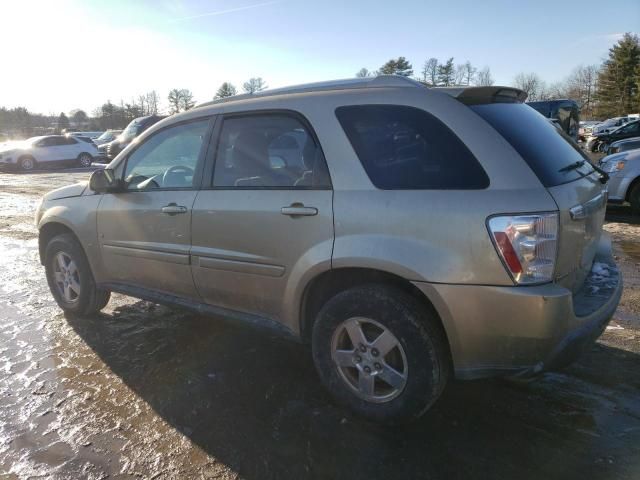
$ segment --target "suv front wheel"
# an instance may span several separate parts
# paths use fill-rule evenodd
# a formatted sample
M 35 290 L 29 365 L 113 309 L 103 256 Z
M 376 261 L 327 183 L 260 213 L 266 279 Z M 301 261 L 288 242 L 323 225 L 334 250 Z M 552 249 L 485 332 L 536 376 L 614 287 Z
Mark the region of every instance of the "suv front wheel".
M 419 417 L 434 403 L 443 391 L 450 373 L 450 364 L 446 340 L 436 316 L 414 298 L 403 291 L 392 286 L 372 284 L 352 288 L 335 295 L 321 309 L 314 324 L 312 342 L 314 362 L 323 382 L 336 398 L 357 413 L 370 419 L 390 423 L 403 423 Z
M 109 302 L 110 292 L 97 288 L 87 259 L 82 248 L 73 235 L 69 234 L 62 234 L 52 238 L 47 244 L 45 254 L 45 269 L 49 287 L 58 305 L 66 312 L 78 315 L 88 315 L 99 311 Z

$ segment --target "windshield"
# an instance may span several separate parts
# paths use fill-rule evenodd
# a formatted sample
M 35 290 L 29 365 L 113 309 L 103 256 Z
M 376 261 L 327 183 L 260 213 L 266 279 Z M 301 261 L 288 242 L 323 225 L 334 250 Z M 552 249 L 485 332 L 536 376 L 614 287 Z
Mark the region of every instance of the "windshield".
M 127 126 L 120 136 L 118 138 L 119 141 L 129 141 L 136 137 L 140 131 L 141 126 L 136 119 L 127 125 Z
M 112 138 L 113 136 L 113 132 L 111 131 L 106 131 L 100 135 L 97 139 L 98 140 L 108 140 Z
M 475 105 L 470 107 L 504 137 L 521 156 L 538 177 L 546 188 L 573 181 L 594 171 L 589 162 L 588 158 L 574 140 L 561 130 L 557 128 L 543 116 L 527 105 L 516 103 L 493 103 L 495 104 Z M 583 162 L 579 167 L 568 169 L 566 167 L 579 162 Z

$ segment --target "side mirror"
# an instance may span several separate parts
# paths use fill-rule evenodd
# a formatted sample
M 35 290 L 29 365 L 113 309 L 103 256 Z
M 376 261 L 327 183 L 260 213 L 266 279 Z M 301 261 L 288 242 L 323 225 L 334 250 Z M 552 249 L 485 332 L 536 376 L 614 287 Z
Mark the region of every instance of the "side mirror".
M 114 171 L 106 167 L 105 169 L 97 170 L 92 173 L 89 183 L 89 188 L 96 193 L 114 192 L 120 190 L 121 186 L 120 180 L 115 177 Z

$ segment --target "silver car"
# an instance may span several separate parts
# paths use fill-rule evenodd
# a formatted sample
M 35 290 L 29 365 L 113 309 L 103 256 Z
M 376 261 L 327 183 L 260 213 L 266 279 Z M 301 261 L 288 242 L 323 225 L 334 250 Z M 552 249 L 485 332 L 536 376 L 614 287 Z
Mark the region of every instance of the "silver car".
M 94 172 L 89 183 L 66 187 L 47 194 L 37 213 L 40 253 L 52 294 L 62 309 L 71 314 L 90 315 L 106 306 L 111 291 L 268 327 L 310 345 L 319 378 L 339 401 L 372 420 L 387 422 L 411 421 L 435 403 L 450 378 L 471 379 L 495 376 L 531 376 L 564 366 L 600 335 L 620 301 L 622 282 L 603 229 L 607 176 L 594 170 L 575 143 L 524 102 L 525 93 L 509 87 L 429 88 L 404 77 L 384 76 L 287 88 L 215 101 L 160 121 L 120 153 L 106 169 Z
M 607 156 L 615 153 L 623 152 L 636 149 L 640 149 L 640 137 L 633 137 L 625 139 L 612 142 L 607 148 Z
M 619 204 L 630 203 L 633 215 L 640 215 L 640 149 L 636 149 L 613 154 L 603 158 L 600 163 L 600 167 L 611 176 L 608 186 L 608 198 L 610 203 Z

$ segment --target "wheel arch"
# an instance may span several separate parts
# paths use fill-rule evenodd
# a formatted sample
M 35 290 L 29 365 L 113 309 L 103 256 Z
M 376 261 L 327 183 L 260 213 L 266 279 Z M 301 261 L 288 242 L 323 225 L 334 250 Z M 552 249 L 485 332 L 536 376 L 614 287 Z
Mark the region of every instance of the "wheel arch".
M 78 244 L 82 246 L 78 236 L 69 226 L 62 222 L 58 221 L 50 221 L 40 226 L 39 229 L 38 243 L 40 263 L 44 266 L 45 258 L 46 248 L 50 240 L 56 236 L 63 234 L 71 234 L 78 242 Z
M 625 201 L 630 201 L 630 197 L 631 193 L 636 186 L 640 184 L 640 175 L 639 175 L 630 183 L 627 189 L 625 196 Z
M 451 362 L 451 350 L 450 339 L 441 316 L 433 301 L 420 289 L 410 281 L 400 276 L 386 271 L 360 267 L 344 267 L 325 271 L 314 277 L 306 286 L 300 304 L 299 325 L 301 341 L 309 344 L 316 315 L 327 300 L 340 291 L 360 285 L 375 283 L 389 285 L 399 289 L 415 298 L 425 308 L 433 314 L 437 321 L 447 343 L 448 355 Z

